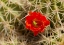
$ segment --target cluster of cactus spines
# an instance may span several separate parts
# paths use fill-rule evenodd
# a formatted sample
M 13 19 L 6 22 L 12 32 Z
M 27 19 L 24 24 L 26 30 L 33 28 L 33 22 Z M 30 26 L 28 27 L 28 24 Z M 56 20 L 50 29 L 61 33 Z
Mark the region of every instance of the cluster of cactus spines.
M 64 0 L 0 0 L 0 45 L 64 45 Z M 50 25 L 49 26 L 45 28 L 45 32 L 44 33 L 40 33 L 38 36 L 34 37 L 33 36 L 31 32 L 29 30 L 28 32 L 26 28 L 25 30 L 25 25 L 24 21 L 25 23 L 25 18 L 27 15 L 29 11 L 37 11 L 43 13 L 50 21 Z

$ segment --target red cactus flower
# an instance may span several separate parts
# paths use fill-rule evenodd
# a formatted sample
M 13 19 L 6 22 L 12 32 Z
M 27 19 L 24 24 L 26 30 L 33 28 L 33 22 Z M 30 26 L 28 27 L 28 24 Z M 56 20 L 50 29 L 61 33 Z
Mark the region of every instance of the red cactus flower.
M 44 32 L 44 28 L 48 25 L 50 24 L 50 22 L 44 15 L 39 12 L 30 12 L 28 16 L 26 18 L 25 25 L 26 23 L 26 28 L 30 30 L 34 33 L 34 37 L 35 36 L 40 32 Z

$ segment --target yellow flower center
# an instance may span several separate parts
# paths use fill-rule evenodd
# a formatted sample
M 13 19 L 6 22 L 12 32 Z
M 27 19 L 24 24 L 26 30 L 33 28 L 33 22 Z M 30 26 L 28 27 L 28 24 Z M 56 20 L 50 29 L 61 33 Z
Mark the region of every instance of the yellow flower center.
M 36 27 L 38 27 L 38 20 L 36 19 L 33 20 L 33 25 Z
M 43 24 L 40 20 L 34 19 L 33 22 L 32 22 L 34 27 L 39 27 Z
M 34 26 L 38 25 L 37 24 L 37 22 L 35 21 L 33 21 Z

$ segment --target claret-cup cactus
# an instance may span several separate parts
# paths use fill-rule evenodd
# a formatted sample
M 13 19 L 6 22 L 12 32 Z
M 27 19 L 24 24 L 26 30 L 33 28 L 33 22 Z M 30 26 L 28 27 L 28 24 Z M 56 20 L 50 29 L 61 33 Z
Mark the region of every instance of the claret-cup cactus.
M 0 0 L 0 45 L 64 45 L 64 0 Z

